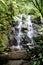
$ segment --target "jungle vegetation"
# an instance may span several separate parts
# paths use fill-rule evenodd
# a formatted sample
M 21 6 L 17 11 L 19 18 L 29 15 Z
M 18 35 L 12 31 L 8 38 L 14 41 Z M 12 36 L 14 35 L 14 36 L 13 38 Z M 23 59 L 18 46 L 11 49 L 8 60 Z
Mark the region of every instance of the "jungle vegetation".
M 15 21 L 16 17 L 20 13 L 22 14 L 22 13 L 27 15 L 33 15 L 33 17 L 36 17 L 37 18 L 37 17 L 40 17 L 40 19 L 43 22 L 42 18 L 43 19 L 43 0 L 0 0 L 0 51 L 3 51 L 5 47 L 6 48 L 6 45 L 5 45 L 5 39 L 7 35 L 7 32 L 9 28 L 12 25 L 13 21 Z M 36 56 L 35 57 L 34 56 L 30 58 L 33 59 L 33 62 L 34 62 L 33 65 L 40 65 L 40 60 L 41 60 L 41 62 L 43 61 L 43 57 L 42 57 L 42 49 L 43 49 L 43 36 L 41 35 L 38 36 L 37 38 L 34 38 L 37 43 L 40 40 L 42 41 L 42 45 L 38 45 L 37 47 L 35 47 L 37 50 L 38 48 L 41 49 L 39 52 L 36 51 L 34 51 L 37 52 L 37 55 L 39 55 L 37 57 Z M 39 27 L 39 31 L 43 31 L 43 29 L 41 27 Z M 39 57 L 37 58 L 37 57 Z M 41 43 L 41 42 L 40 42 Z M 41 51 L 41 52 L 40 52 Z M 32 55 L 31 55 L 32 56 Z M 36 58 L 35 57 L 36 57 Z M 34 62 L 35 61 L 35 62 Z

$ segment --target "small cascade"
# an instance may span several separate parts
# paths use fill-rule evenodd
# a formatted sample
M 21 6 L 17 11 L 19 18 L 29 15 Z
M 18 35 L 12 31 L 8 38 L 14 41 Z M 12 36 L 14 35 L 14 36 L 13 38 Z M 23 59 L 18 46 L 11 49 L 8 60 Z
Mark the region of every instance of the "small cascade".
M 18 24 L 14 27 L 15 31 L 14 33 L 15 35 L 14 36 L 17 42 L 17 43 L 16 47 L 15 45 L 12 45 L 12 48 L 16 48 L 20 50 L 21 49 L 23 48 L 22 44 L 24 43 L 25 45 L 25 42 L 28 46 L 29 44 L 32 45 L 30 44 L 34 45 L 34 40 L 33 39 L 34 33 L 33 26 L 31 25 L 33 25 L 31 21 L 31 16 L 26 16 L 26 19 L 24 20 L 22 20 L 22 16 L 24 15 L 18 15 L 18 19 L 16 23 Z M 23 28 L 23 32 L 22 30 Z M 30 42 L 29 40 L 30 38 Z M 24 23 L 23 24 L 23 22 L 24 22 Z M 27 32 L 24 32 L 25 31 Z M 26 35 L 26 36 L 25 37 L 25 35 Z M 24 38 L 24 39 L 23 40 L 23 38 Z M 27 40 L 27 38 L 28 38 L 28 39 Z M 24 40 L 25 40 L 25 41 L 24 42 Z

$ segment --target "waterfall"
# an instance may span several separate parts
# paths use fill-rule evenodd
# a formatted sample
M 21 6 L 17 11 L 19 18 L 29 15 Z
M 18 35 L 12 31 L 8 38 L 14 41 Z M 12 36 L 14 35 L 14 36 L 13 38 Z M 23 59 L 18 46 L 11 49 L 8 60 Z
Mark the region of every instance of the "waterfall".
M 17 46 L 14 45 L 12 46 L 13 48 L 21 49 L 23 46 L 19 44 L 23 42 L 21 40 L 24 40 L 22 39 L 23 36 L 26 36 L 23 34 L 24 32 L 21 31 L 22 29 L 23 28 L 26 29 L 26 33 L 25 33 L 27 37 L 30 38 L 31 41 L 31 43 L 29 42 L 27 43 L 27 45 L 30 44 L 34 45 L 33 36 L 34 36 L 34 30 L 33 30 L 32 22 L 31 22 L 31 16 L 28 16 L 26 17 L 25 22 L 22 20 L 22 17 L 23 15 L 18 15 L 18 19 L 17 20 L 18 22 L 17 22 L 18 24 L 14 27 L 15 28 L 15 32 L 14 33 L 15 33 L 15 36 L 14 36 L 17 41 Z M 23 41 L 25 45 L 25 42 Z M 24 23 L 23 22 L 24 22 Z M 25 39 L 25 38 L 24 38 Z M 29 39 L 28 40 L 29 40 Z

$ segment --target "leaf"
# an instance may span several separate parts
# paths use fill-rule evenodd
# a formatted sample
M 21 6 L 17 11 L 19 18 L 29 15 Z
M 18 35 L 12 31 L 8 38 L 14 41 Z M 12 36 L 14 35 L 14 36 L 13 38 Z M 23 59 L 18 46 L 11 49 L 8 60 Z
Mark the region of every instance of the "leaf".
M 38 54 L 39 58 L 42 58 L 42 53 L 40 53 Z
M 7 12 L 7 6 L 3 0 L 0 0 L 0 6 L 3 7 Z

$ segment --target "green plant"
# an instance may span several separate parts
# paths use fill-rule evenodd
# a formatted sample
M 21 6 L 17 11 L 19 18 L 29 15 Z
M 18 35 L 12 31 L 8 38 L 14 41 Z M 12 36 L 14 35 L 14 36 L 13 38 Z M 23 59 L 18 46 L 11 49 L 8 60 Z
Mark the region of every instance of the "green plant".
M 43 17 L 43 0 L 29 0 L 30 4 L 31 2 L 32 8 L 31 7 L 29 11 L 31 12 L 29 13 L 31 14 Z
M 9 27 L 11 26 L 14 20 L 15 15 L 17 15 L 18 11 L 17 7 L 17 3 L 13 0 L 0 0 L 0 51 L 4 50 L 5 46 L 5 40 L 3 35 L 5 35 L 5 37 L 6 37 Z
M 34 37 L 34 39 L 36 43 L 35 48 L 30 51 L 30 63 L 32 60 L 32 65 L 43 65 L 42 63 L 43 63 L 43 36 L 41 35 L 37 37 Z M 42 41 L 42 42 L 40 41 L 41 39 Z

